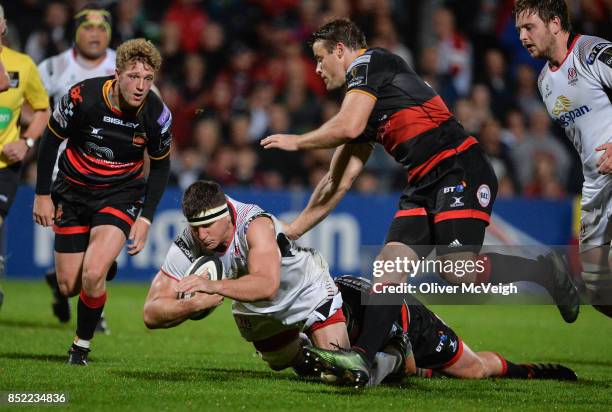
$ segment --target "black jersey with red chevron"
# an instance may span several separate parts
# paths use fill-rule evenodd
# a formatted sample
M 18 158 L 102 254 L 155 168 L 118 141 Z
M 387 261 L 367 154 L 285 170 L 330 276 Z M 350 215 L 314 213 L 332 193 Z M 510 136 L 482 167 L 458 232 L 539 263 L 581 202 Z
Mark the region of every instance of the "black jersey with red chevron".
M 171 130 L 172 117 L 168 108 L 155 93 L 150 92 L 141 106 L 136 110 L 129 112 L 121 111 L 111 104 L 109 94 L 115 82 L 114 76 L 88 79 L 73 86 L 59 101 L 49 122 L 49 128 L 58 138 L 67 139 L 67 145 L 59 160 L 59 175 L 74 184 L 89 188 L 112 188 L 134 180 L 143 178 L 144 150 L 153 159 L 161 159 L 169 155 L 171 139 Z
M 346 77 L 347 93 L 362 92 L 372 96 L 376 101 L 364 132 L 355 142 L 371 141 L 382 144 L 388 153 L 408 171 L 409 180 L 413 181 L 424 175 L 440 161 L 461 151 L 476 143 L 475 139 L 470 137 L 451 113 L 442 99 L 402 58 L 382 48 L 372 48 L 366 50 L 352 62 L 347 71 Z

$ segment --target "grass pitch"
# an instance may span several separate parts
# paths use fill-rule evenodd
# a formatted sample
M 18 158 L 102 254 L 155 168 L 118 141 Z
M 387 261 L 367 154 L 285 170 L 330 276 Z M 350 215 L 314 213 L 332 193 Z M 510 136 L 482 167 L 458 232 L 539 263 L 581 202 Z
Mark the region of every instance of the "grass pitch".
M 297 378 L 291 371 L 273 372 L 256 356 L 253 347 L 241 339 L 233 322 L 228 301 L 203 321 L 189 321 L 175 329 L 148 331 L 142 322 L 141 312 L 148 285 L 113 283 L 109 284 L 109 299 L 105 311 L 112 333 L 108 336 L 98 336 L 93 340 L 89 367 L 71 367 L 63 364 L 76 327 L 74 318 L 69 324 L 59 324 L 50 311 L 51 296 L 42 279 L 38 281 L 8 281 L 3 284 L 6 296 L 0 315 L 0 391 L 66 392 L 69 398 L 68 404 L 56 408 L 76 410 L 248 410 L 335 411 L 474 410 L 566 411 L 607 410 L 612 402 L 612 321 L 588 307 L 583 307 L 578 321 L 571 325 L 564 324 L 554 306 L 449 306 L 433 308 L 474 350 L 495 350 L 515 362 L 550 362 L 566 364 L 576 370 L 580 380 L 572 383 L 494 379 L 479 381 L 410 378 L 401 386 L 357 390 L 333 387 Z M 4 405 L 0 409 L 31 409 L 32 405 L 21 407 Z

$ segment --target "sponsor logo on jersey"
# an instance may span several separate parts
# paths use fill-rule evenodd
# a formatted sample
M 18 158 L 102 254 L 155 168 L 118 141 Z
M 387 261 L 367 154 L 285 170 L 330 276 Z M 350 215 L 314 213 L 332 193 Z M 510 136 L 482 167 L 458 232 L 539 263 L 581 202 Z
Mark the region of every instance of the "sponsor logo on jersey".
M 592 65 L 595 61 L 597 57 L 598 54 L 605 48 L 609 46 L 612 46 L 612 43 L 600 43 L 596 45 L 595 45 L 587 58 L 587 64 Z
M 177 246 L 189 260 L 192 263 L 195 259 L 186 241 L 180 237 L 178 237 L 174 242 Z
M 575 68 L 576 67 L 570 67 L 568 70 L 568 85 L 570 85 L 574 86 L 578 81 L 578 74 Z
M 11 121 L 12 117 L 12 112 L 13 111 L 8 108 L 4 107 L 0 107 L 0 130 L 2 130 L 6 129 L 9 125 Z
M 367 84 L 368 64 L 359 64 L 352 67 L 349 71 L 349 76 L 348 74 L 349 80 L 347 86 L 349 88 Z
M 81 103 L 83 102 L 83 98 L 81 95 L 81 89 L 82 85 L 79 85 L 72 88 L 69 93 L 71 99 L 74 104 Z
M 598 59 L 605 64 L 611 68 L 612 68 L 612 47 L 606 49 L 600 54 Z
M 110 148 L 104 147 L 99 146 L 94 143 L 90 142 L 85 142 L 85 145 L 87 150 L 89 154 L 94 154 L 98 155 L 98 156 L 108 160 L 113 160 L 114 158 L 114 154 L 112 150 Z
M 112 117 L 108 116 L 104 116 L 102 121 L 109 123 L 114 124 L 125 127 L 132 128 L 137 128 L 139 125 L 139 123 L 126 122 L 121 119 L 119 119 Z
M 102 139 L 103 137 L 98 134 L 104 129 L 100 128 L 96 128 L 92 126 L 90 126 L 91 129 L 90 136 L 98 139 Z
M 479 187 L 476 194 L 478 202 L 484 208 L 488 206 L 491 200 L 491 192 L 489 186 L 485 184 L 484 184 L 480 186 Z
M 143 147 L 147 142 L 147 136 L 145 132 L 135 132 L 133 136 L 132 144 L 137 147 Z
M 543 97 L 548 98 L 552 93 L 552 92 L 550 88 L 550 85 L 547 83 L 546 82 L 545 89 L 545 96 Z
M 351 72 L 351 71 L 355 66 L 363 64 L 367 64 L 366 65 L 370 62 L 371 58 L 371 54 L 367 53 L 369 54 L 364 54 L 356 58 L 351 64 L 347 70 L 347 73 Z
M 590 112 L 592 110 L 586 105 L 580 106 L 579 108 L 573 109 L 571 107 L 572 103 L 570 99 L 562 95 L 557 97 L 555 104 L 552 111 L 553 116 L 556 116 L 555 120 L 560 126 L 565 127 L 569 126 L 571 124 L 575 123 L 576 119 L 581 117 Z

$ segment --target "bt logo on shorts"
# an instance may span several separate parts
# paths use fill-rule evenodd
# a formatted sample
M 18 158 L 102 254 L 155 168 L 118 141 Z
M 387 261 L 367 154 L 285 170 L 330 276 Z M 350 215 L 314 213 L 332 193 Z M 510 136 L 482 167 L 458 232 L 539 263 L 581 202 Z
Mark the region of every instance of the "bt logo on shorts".
M 448 336 L 443 333 L 445 332 L 441 331 L 438 331 L 439 341 L 439 342 L 435 350 L 437 353 L 441 352 L 445 343 L 448 339 Z
M 443 193 L 445 194 L 452 193 L 462 193 L 465 189 L 467 185 L 463 180 L 459 185 L 453 186 L 444 187 L 443 189 Z

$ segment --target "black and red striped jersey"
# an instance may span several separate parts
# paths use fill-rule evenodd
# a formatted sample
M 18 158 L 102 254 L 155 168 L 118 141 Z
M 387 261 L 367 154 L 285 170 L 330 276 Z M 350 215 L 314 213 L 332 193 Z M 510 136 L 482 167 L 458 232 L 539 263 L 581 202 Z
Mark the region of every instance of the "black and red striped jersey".
M 82 81 L 70 88 L 69 92 L 60 99 L 50 119 L 48 127 L 51 132 L 61 139 L 68 139 L 66 149 L 62 154 L 58 163 L 60 176 L 77 185 L 89 188 L 105 188 L 116 187 L 130 181 L 143 177 L 143 164 L 145 147 L 150 158 L 157 160 L 169 155 L 171 140 L 171 129 L 172 117 L 168 108 L 155 93 L 150 92 L 141 106 L 133 112 L 123 112 L 112 106 L 108 95 L 115 82 L 114 76 L 94 78 Z
M 365 93 L 377 100 L 363 134 L 354 141 L 359 142 L 370 141 L 382 144 L 388 153 L 407 170 L 409 181 L 414 181 L 425 174 L 440 161 L 457 153 L 476 143 L 475 139 L 469 136 L 461 125 L 453 116 L 439 95 L 400 57 L 382 48 L 372 48 L 366 50 L 350 64 L 346 76 L 347 94 L 357 92 Z

